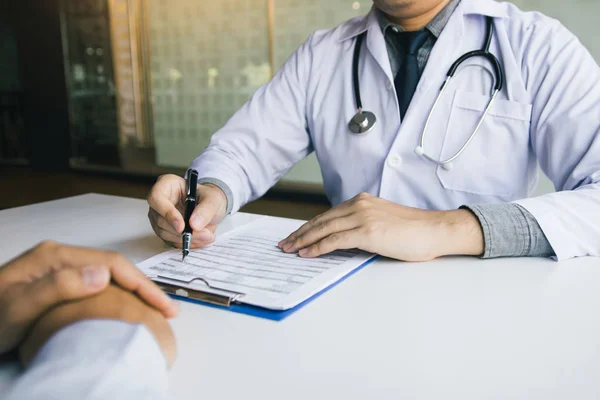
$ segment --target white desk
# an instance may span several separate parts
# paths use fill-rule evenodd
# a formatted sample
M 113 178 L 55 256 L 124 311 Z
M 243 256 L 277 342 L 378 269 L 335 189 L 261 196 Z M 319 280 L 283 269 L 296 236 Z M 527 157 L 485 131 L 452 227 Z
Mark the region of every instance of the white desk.
M 539 259 L 523 259 L 483 261 L 470 258 L 452 258 L 421 264 L 408 264 L 386 260 L 377 261 L 282 322 L 273 322 L 183 302 L 179 317 L 172 322 L 178 342 L 179 354 L 171 378 L 173 399 L 267 400 L 326 399 L 529 399 L 600 399 L 600 259 L 582 259 L 561 263 Z M 147 207 L 144 201 L 97 195 L 87 195 L 0 212 L 0 264 L 44 238 L 72 244 L 119 250 L 136 263 L 164 249 L 162 242 L 154 237 L 146 217 Z M 219 227 L 225 230 L 255 217 L 238 213 Z M 4 366 L 0 374 L 5 385 L 14 371 Z

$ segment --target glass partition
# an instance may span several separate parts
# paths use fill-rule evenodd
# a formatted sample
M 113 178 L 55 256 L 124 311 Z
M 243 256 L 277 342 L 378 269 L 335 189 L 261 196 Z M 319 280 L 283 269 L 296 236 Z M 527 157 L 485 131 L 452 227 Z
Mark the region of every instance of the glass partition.
M 263 0 L 226 0 L 218 2 L 199 2 L 192 0 L 150 0 L 148 4 L 151 48 L 151 71 L 152 103 L 157 165 L 185 167 L 208 143 L 212 134 L 223 125 L 247 100 L 257 89 L 271 78 L 272 74 L 314 30 L 331 27 L 367 11 L 371 0 L 356 1 L 340 0 L 331 1 Z M 310 157 L 295 168 L 284 180 L 314 183 L 321 183 L 320 171 L 315 157 Z
M 8 26 L 0 23 L 0 162 L 5 162 L 13 164 L 26 164 L 29 151 L 24 136 L 23 113 L 23 99 L 18 69 L 18 63 L 17 44 L 15 32 Z
M 267 20 L 267 3 L 263 0 L 223 0 L 219 1 L 173 0 L 148 0 L 151 85 L 151 92 L 156 154 L 156 161 L 159 166 L 187 167 L 209 142 L 211 135 L 225 123 L 271 75 Z
M 112 53 L 112 44 L 110 38 L 109 13 L 108 3 L 103 0 L 62 0 L 63 36 L 63 49 L 65 57 L 65 72 L 68 89 L 69 112 L 71 131 L 72 155 L 71 162 L 75 165 L 100 165 L 110 167 L 121 167 L 119 149 L 119 136 L 117 120 L 117 102 Z
M 225 0 L 208 2 L 192 0 L 62 0 L 63 33 L 73 148 L 72 165 L 79 168 L 118 169 L 131 172 L 160 172 L 186 168 L 208 143 L 211 137 L 283 63 L 314 30 L 335 26 L 345 20 L 368 12 L 372 1 L 333 0 L 325 2 L 314 0 Z M 283 180 L 321 184 L 320 169 L 314 157 L 308 157 Z

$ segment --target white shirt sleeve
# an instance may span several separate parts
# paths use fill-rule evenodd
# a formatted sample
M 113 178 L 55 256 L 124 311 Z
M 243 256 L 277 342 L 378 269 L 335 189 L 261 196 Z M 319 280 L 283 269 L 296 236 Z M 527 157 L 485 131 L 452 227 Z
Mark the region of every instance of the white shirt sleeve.
M 51 400 L 76 399 L 80 400 L 167 399 L 168 378 L 167 363 L 157 341 L 144 325 L 126 323 L 121 321 L 105 320 L 88 320 L 79 322 L 64 328 L 54 335 L 41 349 L 31 364 L 15 382 L 5 400 Z
M 600 66 L 575 35 L 555 20 L 534 14 L 537 18 L 535 22 L 522 28 L 505 39 L 518 46 L 520 54 L 518 64 L 522 66 L 522 74 L 527 92 L 531 94 L 533 103 L 531 122 L 530 147 L 537 157 L 542 170 L 553 182 L 557 192 L 516 201 L 535 218 L 556 254 L 555 260 L 561 261 L 576 257 L 600 256 L 600 168 Z

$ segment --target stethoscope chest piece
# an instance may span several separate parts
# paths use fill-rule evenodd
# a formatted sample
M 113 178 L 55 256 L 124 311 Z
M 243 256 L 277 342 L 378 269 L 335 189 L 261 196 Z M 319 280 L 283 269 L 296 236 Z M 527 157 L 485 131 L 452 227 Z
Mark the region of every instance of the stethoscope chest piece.
M 351 132 L 355 134 L 363 134 L 368 133 L 372 129 L 376 122 L 376 118 L 374 114 L 370 112 L 366 111 L 359 111 L 350 121 L 348 126 Z

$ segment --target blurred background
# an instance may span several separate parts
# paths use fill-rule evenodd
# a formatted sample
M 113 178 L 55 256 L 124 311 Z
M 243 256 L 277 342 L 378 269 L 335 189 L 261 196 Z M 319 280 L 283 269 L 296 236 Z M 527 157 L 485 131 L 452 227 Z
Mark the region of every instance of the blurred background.
M 290 54 L 316 29 L 332 27 L 347 19 L 368 13 L 372 0 L 15 0 L 0 4 L 0 209 L 90 192 L 113 194 L 144 198 L 158 175 L 165 173 L 182 174 L 191 161 L 208 143 L 211 135 L 226 122 L 257 88 L 269 80 Z M 322 190 L 320 169 L 313 155 L 299 164 L 262 199 L 245 207 L 244 211 L 308 219 L 328 206 Z M 600 0 L 513 0 L 521 8 L 541 11 L 560 20 L 576 34 L 599 61 L 600 57 L 596 17 L 600 12 Z M 548 179 L 542 179 L 537 194 L 554 190 Z

